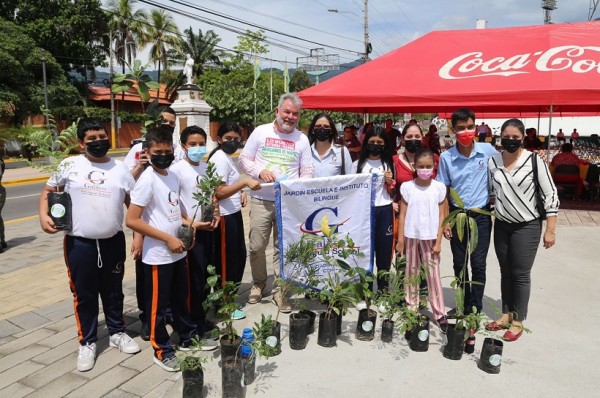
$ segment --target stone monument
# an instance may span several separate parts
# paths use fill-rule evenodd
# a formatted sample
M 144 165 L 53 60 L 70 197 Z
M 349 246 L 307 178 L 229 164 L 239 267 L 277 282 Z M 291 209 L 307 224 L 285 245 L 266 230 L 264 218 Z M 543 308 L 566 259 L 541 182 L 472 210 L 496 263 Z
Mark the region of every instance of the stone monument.
M 210 122 L 209 115 L 212 108 L 204 101 L 202 90 L 196 85 L 192 83 L 194 61 L 189 54 L 186 54 L 186 60 L 184 66 L 183 72 L 186 77 L 186 83 L 177 89 L 177 98 L 170 107 L 177 113 L 177 119 L 173 137 L 174 143 L 179 143 L 180 139 L 180 132 L 188 126 L 196 125 L 204 129 L 207 134 L 207 151 L 210 152 L 217 144 L 211 139 L 210 132 Z

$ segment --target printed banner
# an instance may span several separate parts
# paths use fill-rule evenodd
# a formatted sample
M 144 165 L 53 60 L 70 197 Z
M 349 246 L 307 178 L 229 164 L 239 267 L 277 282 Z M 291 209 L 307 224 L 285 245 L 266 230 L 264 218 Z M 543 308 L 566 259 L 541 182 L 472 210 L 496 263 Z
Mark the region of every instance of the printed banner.
M 354 242 L 356 252 L 364 253 L 363 257 L 346 260 L 353 267 L 359 266 L 371 272 L 373 267 L 372 232 L 373 223 L 371 209 L 374 203 L 373 181 L 376 176 L 369 174 L 355 174 L 341 176 L 288 180 L 275 183 L 276 215 L 278 230 L 280 257 L 280 276 L 285 279 L 290 279 L 300 283 L 304 283 L 301 272 L 293 265 L 285 264 L 285 250 L 290 244 L 299 241 L 304 234 L 324 237 L 321 225 L 325 216 L 330 228 L 336 228 L 340 238 L 350 237 Z M 322 249 L 317 241 L 315 245 L 315 261 L 312 267 L 317 268 L 317 276 L 325 276 L 330 270 L 330 265 L 323 261 L 319 263 L 319 255 Z

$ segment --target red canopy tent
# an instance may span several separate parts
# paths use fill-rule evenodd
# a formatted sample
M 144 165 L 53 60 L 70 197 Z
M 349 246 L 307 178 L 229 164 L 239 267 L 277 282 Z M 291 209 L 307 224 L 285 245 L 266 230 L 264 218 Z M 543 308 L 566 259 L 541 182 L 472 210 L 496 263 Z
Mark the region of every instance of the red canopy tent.
M 600 110 L 600 22 L 587 22 L 508 28 L 432 32 L 392 52 L 299 93 L 304 103 L 303 108 L 369 113 L 431 112 L 450 113 L 460 107 L 466 106 L 476 111 L 478 115 L 498 113 L 510 114 L 517 112 L 533 114 L 555 112 L 586 114 L 597 114 Z

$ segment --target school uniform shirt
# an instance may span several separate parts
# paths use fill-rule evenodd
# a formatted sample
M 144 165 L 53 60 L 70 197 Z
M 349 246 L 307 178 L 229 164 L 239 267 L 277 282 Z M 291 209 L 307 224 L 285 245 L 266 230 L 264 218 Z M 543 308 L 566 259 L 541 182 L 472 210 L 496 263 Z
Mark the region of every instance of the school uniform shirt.
M 328 152 L 321 159 L 316 149 L 316 142 L 310 147 L 312 159 L 314 167 L 314 177 L 322 177 L 342 175 L 342 152 L 344 155 L 344 174 L 350 174 L 352 165 L 352 159 L 347 148 L 337 145 L 332 144 Z
M 133 188 L 135 183 L 132 176 L 121 161 L 112 159 L 105 163 L 98 163 L 92 162 L 84 155 L 69 157 L 61 162 L 56 173 L 51 176 L 46 185 L 53 187 L 64 187 L 64 191 L 70 194 L 72 202 L 72 229 L 64 232 L 69 235 L 91 239 L 104 239 L 112 237 L 118 232 L 123 230 L 124 206 L 125 197 Z
M 193 198 L 193 194 L 198 191 L 197 184 L 199 184 L 202 177 L 205 173 L 207 168 L 207 163 L 201 161 L 198 166 L 196 166 L 191 164 L 186 160 L 174 164 L 169 168 L 169 172 L 175 174 L 178 178 L 180 182 L 180 195 L 181 207 L 188 218 L 191 218 L 196 211 L 195 221 L 201 221 L 201 209 L 194 207 L 199 203 Z
M 463 202 L 466 208 L 482 208 L 489 204 L 488 171 L 488 159 L 498 153 L 493 146 L 488 143 L 482 143 L 474 142 L 474 147 L 468 158 L 461 154 L 456 147 L 458 143 L 440 155 L 440 162 L 436 179 L 447 186 L 455 189 Z
M 536 207 L 536 188 L 533 173 L 532 157 L 533 153 L 523 149 L 511 172 L 505 168 L 501 154 L 494 155 L 489 161 L 489 177 L 492 194 L 496 196 L 495 205 L 495 215 L 497 219 L 511 223 L 530 222 L 540 217 Z M 559 208 L 559 201 L 557 191 L 547 166 L 540 157 L 536 155 L 538 180 L 544 202 L 547 216 L 556 216 Z
M 180 204 L 180 182 L 178 177 L 169 170 L 166 176 L 160 175 L 150 166 L 140 176 L 131 195 L 131 203 L 144 208 L 142 219 L 152 227 L 167 233 L 173 236 L 177 236 L 177 229 L 182 223 Z M 172 253 L 168 248 L 166 243 L 145 235 L 143 247 L 142 260 L 145 264 L 156 265 L 173 263 L 185 257 L 186 253 Z
M 307 177 L 312 178 L 314 173 L 309 141 L 305 134 L 298 130 L 288 133 L 281 133 L 277 131 L 274 122 L 258 126 L 251 134 L 239 158 L 239 166 L 246 174 L 258 180 L 260 172 L 266 169 L 274 173 L 277 181 Z M 250 192 L 251 196 L 262 200 L 275 201 L 275 192 L 273 187 L 264 187 L 259 190 Z
M 231 185 L 240 180 L 240 174 L 231 157 L 221 150 L 217 150 L 209 161 L 215 164 L 217 174 L 222 177 L 224 185 Z M 225 199 L 219 200 L 220 212 L 221 215 L 228 215 L 236 213 L 241 210 L 241 198 L 242 192 L 240 191 Z
M 408 203 L 406 214 L 404 229 L 404 236 L 410 238 L 425 240 L 433 240 L 437 239 L 439 228 L 439 204 L 443 202 L 446 196 L 446 186 L 442 183 L 432 179 L 430 186 L 420 186 L 413 180 L 402 184 L 400 190 L 403 200 Z
M 377 174 L 377 178 L 374 183 L 376 192 L 375 197 L 375 207 L 378 207 L 388 205 L 392 203 L 392 198 L 389 194 L 385 186 L 384 172 L 389 168 L 380 159 L 374 160 L 367 159 L 363 165 L 361 173 Z M 358 161 L 356 161 L 352 164 L 351 173 L 354 174 L 358 173 Z

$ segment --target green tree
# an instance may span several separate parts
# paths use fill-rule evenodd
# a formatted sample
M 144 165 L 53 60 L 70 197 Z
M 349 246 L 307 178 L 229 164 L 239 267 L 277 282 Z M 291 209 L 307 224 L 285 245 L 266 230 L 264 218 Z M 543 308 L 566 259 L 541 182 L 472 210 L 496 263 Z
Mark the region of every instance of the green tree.
M 34 40 L 27 35 L 25 29 L 13 23 L 0 18 L 0 115 L 12 117 L 15 124 L 20 124 L 29 113 L 37 113 L 44 102 L 44 92 L 42 68 L 42 51 L 36 44 Z M 81 99 L 76 89 L 69 84 L 61 66 L 51 54 L 46 51 L 45 56 L 46 61 L 47 83 L 49 105 L 53 108 L 71 106 Z
M 264 31 L 261 29 L 255 32 L 247 29 L 244 35 L 238 35 L 238 44 L 234 48 L 235 51 L 239 53 L 238 56 L 252 63 L 256 56 L 260 54 L 266 54 L 268 51 L 268 46 L 261 43 L 265 42 L 266 38 Z
M 221 65 L 221 59 L 225 53 L 216 47 L 221 40 L 219 36 L 212 30 L 208 30 L 203 34 L 202 30 L 198 28 L 198 33 L 196 36 L 191 27 L 184 30 L 184 38 L 181 39 L 181 44 L 180 46 L 182 55 L 185 54 L 190 54 L 194 61 L 194 76 L 198 78 L 202 75 L 207 65 Z
M 37 46 L 46 50 L 58 59 L 65 72 L 75 70 L 85 75 L 87 70 L 93 70 L 93 66 L 102 64 L 105 60 L 105 50 L 99 38 L 107 32 L 107 16 L 102 10 L 100 0 L 53 0 L 37 1 L 19 0 L 15 15 L 14 22 L 23 27 L 28 36 L 36 42 Z
M 132 64 L 137 54 L 138 42 L 138 38 L 143 32 L 143 21 L 147 20 L 147 15 L 145 11 L 140 9 L 134 11 L 134 6 L 137 0 L 110 0 L 108 4 L 109 28 L 114 34 L 114 52 L 117 59 L 122 68 L 122 72 L 125 73 L 125 63 Z
M 158 72 L 157 81 L 160 81 L 161 64 L 167 66 L 167 51 L 169 47 L 177 47 L 180 43 L 180 39 L 178 38 L 179 32 L 172 16 L 163 10 L 151 10 L 150 23 L 146 25 L 144 30 L 140 37 L 140 45 L 143 49 L 146 45 L 151 44 L 150 51 L 150 57 L 153 62 L 158 64 Z M 160 84 L 158 90 L 157 97 L 160 97 Z
M 297 92 L 305 89 L 314 85 L 310 77 L 306 71 L 301 69 L 296 69 L 292 75 L 290 79 L 290 90 L 293 92 Z

